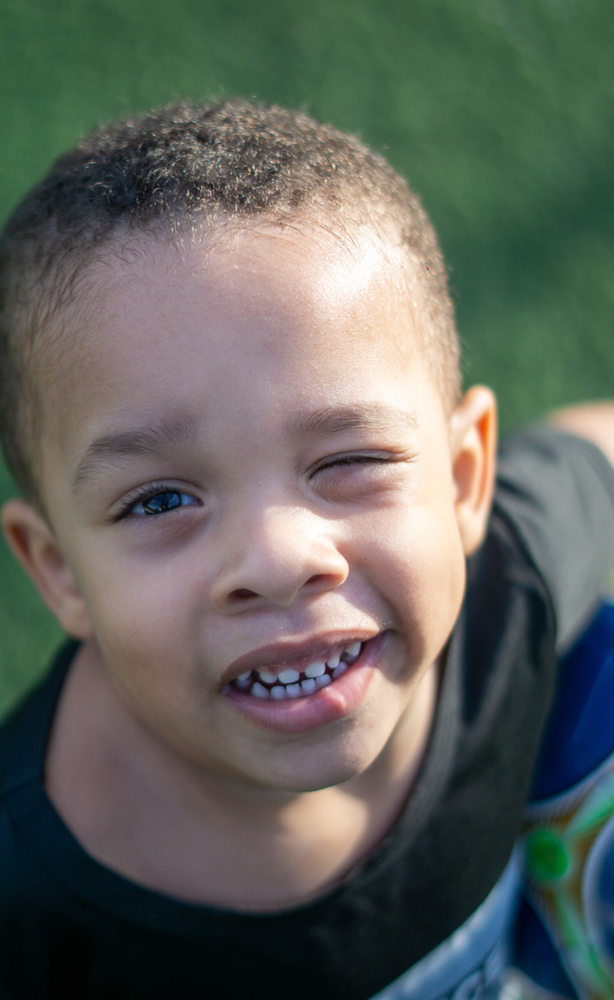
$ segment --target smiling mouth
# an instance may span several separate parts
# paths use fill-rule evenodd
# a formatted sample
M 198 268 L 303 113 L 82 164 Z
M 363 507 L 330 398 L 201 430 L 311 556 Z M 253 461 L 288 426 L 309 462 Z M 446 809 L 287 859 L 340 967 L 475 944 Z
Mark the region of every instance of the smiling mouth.
M 264 668 L 248 670 L 229 683 L 229 687 L 262 701 L 266 700 L 279 701 L 305 698 L 329 685 L 340 676 L 359 659 L 366 642 L 355 641 L 347 644 L 334 646 L 326 653 L 303 666 L 297 663 L 294 667 L 286 663 L 278 666 L 270 665 Z

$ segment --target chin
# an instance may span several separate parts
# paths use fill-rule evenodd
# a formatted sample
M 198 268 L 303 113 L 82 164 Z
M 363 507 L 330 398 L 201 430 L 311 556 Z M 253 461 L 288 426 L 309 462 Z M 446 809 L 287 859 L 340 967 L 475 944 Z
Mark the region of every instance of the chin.
M 266 784 L 286 791 L 298 793 L 313 792 L 343 784 L 357 778 L 366 771 L 378 756 L 378 750 L 370 752 L 364 748 L 360 753 L 356 748 L 350 753 L 347 747 L 343 750 L 331 750 L 322 757 L 321 753 L 316 754 L 318 759 L 297 761 L 295 768 L 287 767 L 279 768 L 275 774 L 272 768 L 267 771 Z

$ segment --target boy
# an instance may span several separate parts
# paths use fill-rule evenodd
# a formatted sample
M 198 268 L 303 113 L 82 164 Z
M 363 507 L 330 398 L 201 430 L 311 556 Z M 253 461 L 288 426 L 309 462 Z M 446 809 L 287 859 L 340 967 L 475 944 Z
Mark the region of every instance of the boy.
M 3 509 L 5 537 L 73 641 L 60 654 L 50 675 L 4 727 L 1 739 L 0 888 L 0 984 L 9 998 L 386 997 L 498 996 L 519 878 L 514 846 L 552 686 L 555 653 L 585 622 L 614 562 L 614 472 L 595 446 L 551 430 L 536 430 L 507 446 L 493 512 L 495 400 L 483 386 L 460 396 L 457 343 L 441 257 L 432 229 L 415 197 L 387 164 L 350 137 L 280 109 L 229 101 L 208 107 L 176 107 L 97 132 L 61 160 L 7 224 L 3 244 L 2 424 L 5 455 L 24 495 Z M 610 415 L 588 409 L 560 419 L 608 441 Z

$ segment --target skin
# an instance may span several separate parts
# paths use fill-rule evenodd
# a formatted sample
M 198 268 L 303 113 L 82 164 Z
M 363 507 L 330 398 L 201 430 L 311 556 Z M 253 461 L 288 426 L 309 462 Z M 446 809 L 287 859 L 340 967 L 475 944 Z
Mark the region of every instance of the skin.
M 496 411 L 490 390 L 475 386 L 450 415 L 421 352 L 415 312 L 395 253 L 364 233 L 350 251 L 325 232 L 263 225 L 179 244 L 144 239 L 130 251 L 96 266 L 67 322 L 66 353 L 46 397 L 41 479 L 46 519 L 23 501 L 11 501 L 2 512 L 6 538 L 65 629 L 84 641 L 58 708 L 47 758 L 47 790 L 61 815 L 90 854 L 131 879 L 187 900 L 253 910 L 288 907 L 324 891 L 377 843 L 396 819 L 418 769 L 432 723 L 442 653 L 459 612 L 465 584 L 465 558 L 483 538 L 492 494 Z M 248 666 L 283 662 L 355 640 L 368 641 L 369 656 L 323 692 L 313 711 L 295 703 L 255 710 L 233 695 L 229 682 Z M 183 505 L 165 514 L 147 517 L 134 491 L 178 491 Z M 145 449 L 138 433 L 165 426 L 172 440 Z
M 549 420 L 552 424 L 562 430 L 580 437 L 585 438 L 598 446 L 614 466 L 614 403 L 607 401 L 592 402 L 565 408 L 555 411 L 550 415 Z

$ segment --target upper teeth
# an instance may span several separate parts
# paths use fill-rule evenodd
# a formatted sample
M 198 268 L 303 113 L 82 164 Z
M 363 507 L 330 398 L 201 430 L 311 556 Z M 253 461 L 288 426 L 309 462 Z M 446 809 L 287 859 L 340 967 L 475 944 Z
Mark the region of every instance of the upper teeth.
M 288 668 L 279 672 L 278 676 L 278 680 L 283 684 L 290 684 L 294 683 L 299 680 L 300 676 L 300 672 L 292 668 Z
M 271 673 L 263 670 L 258 672 L 261 680 L 269 684 L 273 684 L 277 679 L 277 675 Z
M 310 677 L 315 678 L 325 673 L 326 667 L 326 662 L 315 662 L 306 667 L 305 672 L 306 677 Z
M 325 686 L 342 674 L 360 653 L 362 645 L 361 641 L 354 641 L 341 650 L 338 646 L 326 660 L 322 659 L 309 663 L 302 672 L 292 667 L 285 667 L 275 673 L 272 669 L 248 670 L 237 677 L 234 683 L 243 690 L 249 690 L 256 698 L 280 700 L 308 695 Z

